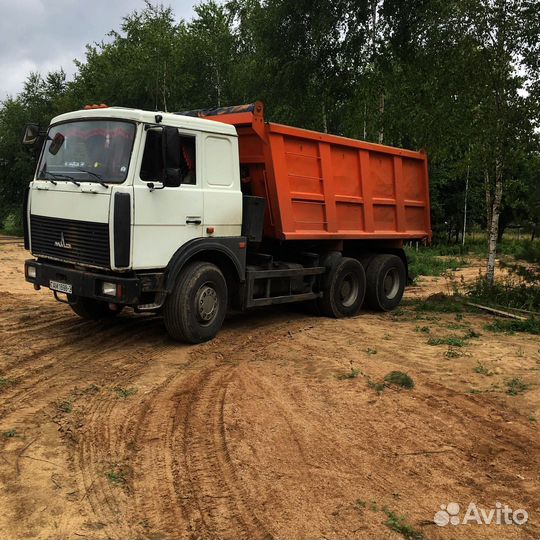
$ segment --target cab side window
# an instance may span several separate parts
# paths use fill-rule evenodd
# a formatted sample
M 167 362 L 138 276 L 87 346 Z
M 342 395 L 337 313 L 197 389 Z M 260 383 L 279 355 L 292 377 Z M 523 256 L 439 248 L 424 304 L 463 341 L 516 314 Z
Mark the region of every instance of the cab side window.
M 164 175 L 164 158 L 162 142 L 162 128 L 150 128 L 146 134 L 146 141 L 141 165 L 140 176 L 141 180 L 146 181 L 163 181 Z M 196 185 L 196 144 L 195 137 L 183 135 L 180 135 L 178 148 L 172 150 L 177 153 L 175 161 L 179 164 L 182 184 L 192 185 Z

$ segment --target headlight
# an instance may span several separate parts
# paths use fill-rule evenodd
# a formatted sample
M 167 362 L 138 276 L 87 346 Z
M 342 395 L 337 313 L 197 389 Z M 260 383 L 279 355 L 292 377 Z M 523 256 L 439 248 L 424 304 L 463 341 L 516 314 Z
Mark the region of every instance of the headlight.
M 116 296 L 117 294 L 117 285 L 114 283 L 107 282 L 103 282 L 102 285 L 102 293 L 105 295 L 112 296 Z
M 36 267 L 34 266 L 29 266 L 31 265 L 27 266 L 27 277 L 33 279 L 37 278 L 36 277 Z

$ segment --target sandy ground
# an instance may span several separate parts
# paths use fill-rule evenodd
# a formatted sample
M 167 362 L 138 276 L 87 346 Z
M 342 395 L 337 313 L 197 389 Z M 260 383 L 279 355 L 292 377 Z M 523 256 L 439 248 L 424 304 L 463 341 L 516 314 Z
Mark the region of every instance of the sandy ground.
M 407 533 L 394 531 L 386 524 L 388 511 L 404 516 L 407 523 L 426 538 L 537 538 L 539 529 L 538 492 L 539 431 L 538 340 L 533 336 L 492 334 L 482 327 L 492 319 L 487 315 L 425 313 L 418 315 L 408 307 L 393 314 L 365 313 L 349 321 L 315 318 L 289 310 L 274 309 L 230 317 L 216 340 L 199 346 L 185 346 L 169 340 L 158 317 L 126 313 L 106 324 L 81 321 L 47 291 L 36 292 L 23 280 L 22 263 L 27 255 L 17 242 L 0 237 L 0 538 L 403 538 Z M 485 509 L 496 508 L 496 502 L 529 511 L 526 525 L 466 525 L 439 527 L 433 523 L 434 513 L 450 502 L 460 503 L 462 512 L 471 501 Z M 380 381 L 390 370 L 405 370 L 417 383 L 411 391 L 388 388 L 378 395 L 368 381 Z M 447 346 L 427 345 L 428 338 L 463 334 L 471 329 L 483 334 L 449 355 Z M 410 298 L 444 290 L 445 279 L 425 278 L 407 293 Z M 507 380 L 519 376 L 530 388 L 514 397 L 505 392 Z M 356 378 L 339 379 L 352 369 L 360 371 Z M 464 270 L 467 280 L 478 272 L 473 266 Z M 480 361 L 489 374 L 474 372 Z

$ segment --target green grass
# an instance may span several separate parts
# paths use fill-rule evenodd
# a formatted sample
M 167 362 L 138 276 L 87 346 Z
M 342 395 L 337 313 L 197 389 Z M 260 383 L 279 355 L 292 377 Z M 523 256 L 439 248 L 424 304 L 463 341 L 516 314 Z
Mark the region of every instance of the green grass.
M 366 353 L 369 355 L 373 355 L 377 354 L 377 350 L 376 349 L 370 348 L 369 347 L 366 349 Z
M 105 475 L 110 482 L 114 484 L 123 485 L 121 484 L 126 484 L 127 481 L 126 472 L 121 469 L 117 468 L 105 472 Z
M 10 378 L 6 378 L 0 377 L 0 392 L 5 389 L 15 384 L 16 384 L 16 381 L 15 380 Z
M 426 344 L 435 346 L 440 345 L 447 345 L 450 347 L 462 347 L 466 345 L 468 339 L 478 338 L 482 335 L 471 328 L 468 328 L 467 332 L 465 332 L 463 336 L 449 336 L 441 338 L 434 337 L 430 337 Z
M 520 377 L 515 377 L 507 382 L 507 386 L 506 393 L 510 395 L 515 396 L 522 393 L 528 389 L 528 385 L 522 381 Z
M 438 338 L 430 337 L 427 342 L 428 345 L 434 346 L 443 345 L 447 345 L 451 347 L 463 347 L 465 344 L 465 339 L 455 336 L 450 336 L 443 338 Z
M 133 388 L 132 388 L 115 387 L 113 390 L 118 396 L 124 399 L 125 399 L 137 393 L 137 389 Z
M 369 379 L 368 382 L 368 387 L 374 390 L 377 394 L 381 394 L 383 392 L 386 385 L 384 382 L 376 382 Z
M 476 280 L 466 287 L 466 294 L 473 301 L 493 307 L 524 309 L 536 313 L 540 310 L 540 265 L 526 265 L 513 263 L 505 263 L 501 260 L 501 266 L 505 267 L 506 273 L 496 272 L 495 277 L 495 283 L 490 287 L 486 281 L 484 275 L 479 275 Z
M 351 368 L 351 371 L 343 374 L 338 375 L 337 378 L 339 380 L 344 380 L 353 379 L 357 378 L 360 372 L 358 369 Z
M 73 409 L 72 404 L 70 401 L 67 400 L 62 402 L 58 405 L 58 409 L 63 412 L 66 413 L 71 413 Z
M 415 329 L 416 332 L 426 333 L 430 333 L 431 330 L 430 329 L 428 326 L 424 326 L 420 327 L 421 326 L 416 326 Z
M 516 235 L 512 234 L 505 234 L 502 241 L 497 246 L 497 252 L 499 255 L 510 256 L 518 260 L 522 260 L 533 263 L 540 261 L 540 240 L 538 239 L 531 242 L 529 238 L 522 238 L 518 240 Z M 486 259 L 488 252 L 488 247 L 487 236 L 483 234 L 467 237 L 465 246 L 458 244 L 442 244 L 434 245 L 431 249 L 440 255 L 449 255 L 453 256 L 472 255 Z
M 383 509 L 383 510 L 387 517 L 387 519 L 384 524 L 393 531 L 397 533 L 402 535 L 406 540 L 421 540 L 424 538 L 423 534 L 419 531 L 415 529 L 409 524 L 407 522 L 405 516 L 399 516 L 394 512 L 386 508 Z
M 516 332 L 522 332 L 540 335 L 540 319 L 532 317 L 524 321 L 512 319 L 496 319 L 492 322 L 485 325 L 484 328 L 489 331 L 499 333 L 504 333 L 510 335 L 514 334 Z
M 462 303 L 459 302 L 455 299 L 442 293 L 438 293 L 430 296 L 430 297 L 423 299 L 406 300 L 402 302 L 403 306 L 411 307 L 415 312 L 431 312 L 454 313 L 461 314 L 465 309 Z
M 485 365 L 478 361 L 477 364 L 474 369 L 474 372 L 487 376 L 489 376 L 493 375 L 493 371 L 492 373 Z
M 408 260 L 409 272 L 410 276 L 414 279 L 418 276 L 440 276 L 449 270 L 457 270 L 467 264 L 466 260 L 462 258 L 458 259 L 453 257 L 448 257 L 442 258 L 439 250 L 435 248 L 421 248 L 417 251 L 412 248 L 406 247 L 405 252 Z

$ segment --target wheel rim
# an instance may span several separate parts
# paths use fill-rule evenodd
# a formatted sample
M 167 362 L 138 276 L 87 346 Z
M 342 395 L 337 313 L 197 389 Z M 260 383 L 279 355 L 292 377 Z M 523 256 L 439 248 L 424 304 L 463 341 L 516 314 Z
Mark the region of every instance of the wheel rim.
M 383 280 L 383 288 L 384 294 L 387 299 L 393 299 L 397 296 L 400 286 L 400 278 L 399 273 L 397 268 L 390 268 L 386 273 Z
M 206 325 L 211 323 L 216 316 L 219 306 L 219 300 L 218 295 L 212 283 L 206 283 L 201 286 L 197 292 L 196 297 L 197 314 L 200 322 Z
M 349 307 L 353 305 L 357 299 L 359 294 L 359 286 L 358 281 L 352 273 L 344 275 L 340 289 L 340 299 L 342 306 Z

